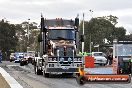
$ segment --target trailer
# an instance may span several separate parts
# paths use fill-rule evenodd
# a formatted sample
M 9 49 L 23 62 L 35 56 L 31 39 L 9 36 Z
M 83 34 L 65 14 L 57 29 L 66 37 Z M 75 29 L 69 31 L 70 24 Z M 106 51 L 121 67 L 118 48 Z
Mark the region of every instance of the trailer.
M 77 76 L 76 80 L 77 78 L 77 83 L 81 85 L 85 84 L 86 83 L 131 83 L 132 66 L 132 41 L 120 41 L 114 40 L 113 43 L 113 55 L 112 70 L 113 73 L 111 74 L 91 74 L 87 72 L 84 71 L 84 68 L 79 68 L 80 75 L 78 76 Z

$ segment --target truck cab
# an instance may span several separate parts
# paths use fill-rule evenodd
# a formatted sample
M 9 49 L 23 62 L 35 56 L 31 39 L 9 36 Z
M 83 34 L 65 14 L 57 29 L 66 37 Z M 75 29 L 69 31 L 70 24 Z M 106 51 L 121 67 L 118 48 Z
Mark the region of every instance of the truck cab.
M 40 34 L 42 42 L 41 40 L 40 43 L 40 58 L 35 60 L 36 64 L 34 65 L 35 67 L 35 73 L 40 74 L 42 71 L 42 74 L 46 77 L 48 77 L 50 73 L 51 74 L 64 74 L 62 73 L 70 74 L 79 73 L 78 69 L 79 69 L 80 65 L 81 67 L 83 63 L 83 59 L 82 56 L 77 56 L 78 42 L 79 42 L 78 35 L 78 30 L 77 28 L 79 24 L 77 24 L 77 22 L 80 20 L 76 18 L 76 26 L 75 27 L 74 21 L 70 20 L 56 19 L 52 19 L 44 20 L 44 18 L 41 18 L 41 29 Z M 42 60 L 39 59 L 42 58 Z

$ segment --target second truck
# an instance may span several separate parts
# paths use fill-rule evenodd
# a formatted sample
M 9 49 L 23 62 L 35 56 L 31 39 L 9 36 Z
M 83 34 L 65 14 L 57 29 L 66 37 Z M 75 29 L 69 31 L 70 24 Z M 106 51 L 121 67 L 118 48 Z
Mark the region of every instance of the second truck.
M 83 65 L 83 57 L 81 56 L 77 56 L 78 52 L 79 44 L 79 42 L 84 39 L 80 39 L 79 41 L 79 33 L 78 29 L 79 25 L 79 19 L 77 16 L 74 21 L 72 20 L 64 20 L 59 18 L 53 19 L 44 19 L 42 16 L 41 19 L 41 26 L 40 33 L 38 37 L 38 40 L 40 44 L 40 57 L 36 57 L 35 60 L 34 67 L 35 73 L 39 75 L 42 74 L 46 77 L 49 77 L 50 74 L 79 74 L 79 67 L 82 67 Z

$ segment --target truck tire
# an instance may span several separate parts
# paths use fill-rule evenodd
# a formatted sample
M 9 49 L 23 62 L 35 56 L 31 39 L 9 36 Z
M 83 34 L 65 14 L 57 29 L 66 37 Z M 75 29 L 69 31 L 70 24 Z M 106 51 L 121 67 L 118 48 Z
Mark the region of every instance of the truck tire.
M 28 65 L 28 61 L 27 62 L 26 60 L 25 65 Z
M 43 72 L 43 76 L 47 78 L 49 78 L 49 73 L 45 73 L 44 69 Z
M 10 61 L 11 62 L 12 62 L 11 58 Z
M 76 78 L 77 83 L 80 85 L 84 85 L 86 82 L 86 80 L 84 76 L 80 76 Z
M 20 62 L 20 66 L 24 66 L 23 62 L 21 60 Z

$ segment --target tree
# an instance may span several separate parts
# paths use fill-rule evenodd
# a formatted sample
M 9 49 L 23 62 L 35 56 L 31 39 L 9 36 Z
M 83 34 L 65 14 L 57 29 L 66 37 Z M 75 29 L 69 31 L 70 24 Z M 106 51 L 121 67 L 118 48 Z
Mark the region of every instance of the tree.
M 36 39 L 38 35 L 38 32 L 37 23 L 33 22 L 29 22 L 31 23 L 24 21 L 26 22 L 23 22 L 17 26 L 21 28 L 18 28 L 17 33 L 18 35 L 17 36 L 19 40 L 18 42 L 17 51 L 21 51 L 26 52 L 27 51 L 27 47 L 31 47 L 30 48 L 29 50 L 33 50 L 34 51 L 38 49 L 39 48 L 35 48 L 38 47 L 38 41 L 37 43 Z M 29 41 L 28 38 L 28 31 L 27 33 L 28 28 L 29 26 Z
M 4 57 L 4 58 L 8 58 L 5 56 L 9 56 L 9 53 L 16 50 L 16 47 L 18 39 L 17 39 L 16 35 L 16 31 L 14 30 L 16 30 L 16 26 L 14 24 L 10 24 L 6 21 L 2 20 L 1 22 L 0 20 L 0 50 L 2 50 Z
M 16 45 L 17 50 L 15 51 L 22 52 L 26 52 L 27 48 L 27 40 L 26 31 L 24 29 L 21 24 L 17 24 L 16 27 L 17 27 L 16 31 L 16 35 L 18 39 L 17 46 Z
M 122 39 L 125 37 L 126 30 L 122 27 L 115 27 L 116 23 L 118 23 L 117 21 L 117 17 L 115 16 L 109 15 L 111 16 L 106 16 L 102 17 L 92 18 L 89 22 L 87 21 L 84 22 L 85 28 L 85 51 L 88 51 L 89 53 L 90 38 L 91 36 L 92 47 L 93 51 L 95 49 L 94 47 L 95 45 L 99 45 L 101 46 L 105 45 L 106 41 L 106 39 L 108 44 L 112 44 L 113 43 L 113 39 L 115 38 Z M 82 23 L 81 21 L 80 28 L 80 33 L 82 33 Z M 101 49 L 103 49 L 102 47 Z
M 104 16 L 100 18 L 103 18 L 107 20 L 113 24 L 114 25 L 115 25 L 119 22 L 117 22 L 118 17 L 110 15 L 108 16 Z

